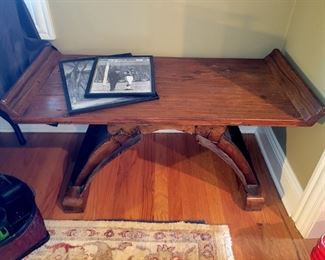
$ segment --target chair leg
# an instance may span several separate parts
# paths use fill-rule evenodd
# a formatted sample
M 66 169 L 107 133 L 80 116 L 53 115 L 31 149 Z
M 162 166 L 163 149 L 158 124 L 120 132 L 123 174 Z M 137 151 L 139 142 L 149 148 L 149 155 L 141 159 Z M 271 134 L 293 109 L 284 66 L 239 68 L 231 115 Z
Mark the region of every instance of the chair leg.
M 26 140 L 18 124 L 14 123 L 11 119 L 8 114 L 0 110 L 0 117 L 1 117 L 9 123 L 13 129 L 20 145 L 24 145 L 26 144 Z

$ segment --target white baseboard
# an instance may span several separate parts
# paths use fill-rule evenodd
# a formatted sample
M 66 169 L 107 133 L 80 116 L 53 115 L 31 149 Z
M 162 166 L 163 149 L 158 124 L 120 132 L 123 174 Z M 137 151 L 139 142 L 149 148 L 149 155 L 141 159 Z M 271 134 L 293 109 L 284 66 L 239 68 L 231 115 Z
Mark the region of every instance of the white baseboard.
M 167 134 L 174 133 L 181 133 L 183 132 L 175 129 L 161 129 L 163 130 L 158 130 L 153 133 L 157 133 L 161 134 L 162 132 L 162 134 L 169 133 Z
M 258 127 L 254 126 L 239 126 L 240 132 L 243 134 L 256 134 L 256 133 L 258 129 Z
M 85 133 L 87 129 L 88 125 L 74 124 L 61 124 L 57 126 L 52 126 L 44 124 L 19 124 L 20 128 L 21 128 L 22 132 L 29 133 L 27 132 L 44 133 Z M 13 132 L 13 130 L 9 124 L 4 120 L 0 117 L 0 133 L 3 132 Z M 241 126 L 239 130 L 243 133 L 251 133 L 255 134 L 257 130 L 257 127 L 253 126 Z M 154 133 L 180 133 L 182 132 L 174 129 L 165 129 L 163 130 L 159 130 Z
M 70 125 L 63 124 L 56 126 L 52 126 L 44 124 L 19 124 L 20 127 L 22 131 L 23 132 L 28 133 L 26 132 L 45 133 L 85 133 L 87 129 L 88 125 L 74 124 L 68 124 Z M 0 119 L 0 132 L 13 132 L 12 128 L 6 121 L 1 118 Z
M 265 161 L 274 183 L 280 196 L 283 203 L 289 215 L 292 216 L 295 212 L 303 195 L 303 190 L 286 157 L 271 128 L 269 127 L 260 127 L 255 133 L 257 140 Z
M 321 219 L 321 215 L 325 210 L 325 151 L 324 151 L 308 183 L 298 208 L 292 217 L 295 222 L 297 228 L 303 236 L 305 238 L 319 238 L 325 231 L 325 226 L 320 223 L 325 221 Z

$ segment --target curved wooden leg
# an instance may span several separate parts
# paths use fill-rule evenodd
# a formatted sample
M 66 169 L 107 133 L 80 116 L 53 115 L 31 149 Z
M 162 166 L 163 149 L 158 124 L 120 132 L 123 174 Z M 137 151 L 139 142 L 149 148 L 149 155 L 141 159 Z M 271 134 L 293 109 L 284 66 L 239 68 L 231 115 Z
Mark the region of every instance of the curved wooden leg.
M 229 128 L 219 127 L 210 128 L 204 127 L 198 127 L 195 133 L 197 141 L 203 146 L 209 149 L 216 154 L 223 160 L 233 169 L 244 188 L 245 194 L 245 210 L 260 210 L 264 203 L 264 199 L 261 195 L 260 186 L 257 178 L 253 170 L 252 164 L 239 130 L 237 127 L 227 127 Z
M 139 128 L 135 127 L 115 127 L 111 129 L 106 126 L 100 125 L 90 125 L 88 129 L 80 150 L 76 163 L 73 170 L 70 174 L 66 174 L 65 179 L 62 185 L 60 199 L 62 206 L 65 211 L 78 212 L 82 212 L 86 204 L 90 184 L 95 175 L 109 162 L 136 143 L 141 139 L 141 134 Z
M 158 129 L 165 128 L 158 126 L 141 126 L 141 127 L 125 125 L 120 126 L 108 127 L 101 125 L 90 125 L 88 129 L 80 150 L 74 169 L 66 175 L 62 185 L 60 199 L 64 210 L 76 212 L 82 212 L 86 204 L 89 187 L 93 178 L 98 172 L 102 168 L 109 162 L 136 143 L 141 139 L 141 133 L 150 133 Z M 259 183 L 253 170 L 249 156 L 238 128 L 234 127 L 209 127 L 179 126 L 175 128 L 191 134 L 195 135 L 198 142 L 203 146 L 211 150 L 227 163 L 235 172 L 243 187 L 245 192 L 245 210 L 259 210 L 263 206 L 264 200 L 261 195 Z

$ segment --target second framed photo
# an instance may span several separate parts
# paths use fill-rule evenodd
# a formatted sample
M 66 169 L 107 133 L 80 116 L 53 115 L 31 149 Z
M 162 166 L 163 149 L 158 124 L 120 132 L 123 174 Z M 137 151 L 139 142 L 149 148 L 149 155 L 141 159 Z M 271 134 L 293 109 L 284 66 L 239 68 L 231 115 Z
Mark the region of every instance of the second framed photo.
M 85 97 L 109 97 L 116 96 L 114 97 L 131 96 L 156 96 L 155 85 L 153 71 L 153 65 L 152 56 L 133 56 L 129 57 L 121 57 L 117 58 L 107 57 L 98 57 L 96 60 L 91 73 L 91 79 L 90 79 L 85 93 Z

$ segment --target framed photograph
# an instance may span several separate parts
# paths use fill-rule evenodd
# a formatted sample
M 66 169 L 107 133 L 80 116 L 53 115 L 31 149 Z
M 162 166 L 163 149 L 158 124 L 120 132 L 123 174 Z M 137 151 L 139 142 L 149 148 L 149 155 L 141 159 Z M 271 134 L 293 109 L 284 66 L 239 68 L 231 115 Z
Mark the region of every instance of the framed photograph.
M 136 96 L 156 96 L 153 72 L 153 67 L 152 56 L 133 56 L 131 57 L 98 57 L 91 73 L 91 80 L 90 80 L 86 90 L 86 97 L 113 97 Z
M 98 109 L 105 108 L 120 106 L 124 105 L 129 104 L 158 99 L 158 96 L 136 97 L 121 97 L 99 98 L 85 98 L 85 92 L 89 82 L 91 72 L 96 60 L 95 58 L 84 58 L 86 59 L 68 60 L 62 61 L 59 65 L 62 81 L 68 112 L 70 114 L 93 111 Z M 116 57 L 121 57 L 130 56 L 130 54 L 121 54 Z

